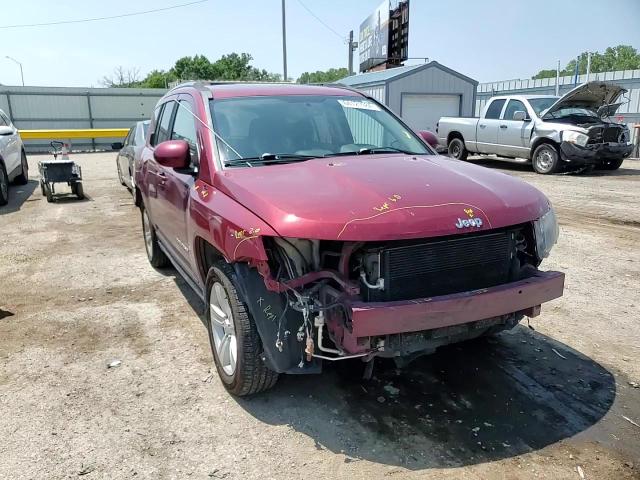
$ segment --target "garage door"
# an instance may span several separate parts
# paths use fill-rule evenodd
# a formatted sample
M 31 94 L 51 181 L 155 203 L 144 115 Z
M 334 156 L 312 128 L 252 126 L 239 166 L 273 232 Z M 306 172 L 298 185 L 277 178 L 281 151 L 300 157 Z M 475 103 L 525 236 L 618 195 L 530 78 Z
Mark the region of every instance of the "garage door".
M 415 130 L 427 130 L 435 132 L 436 124 L 442 116 L 460 116 L 460 95 L 442 95 L 420 94 L 402 94 L 401 116 L 406 123 Z

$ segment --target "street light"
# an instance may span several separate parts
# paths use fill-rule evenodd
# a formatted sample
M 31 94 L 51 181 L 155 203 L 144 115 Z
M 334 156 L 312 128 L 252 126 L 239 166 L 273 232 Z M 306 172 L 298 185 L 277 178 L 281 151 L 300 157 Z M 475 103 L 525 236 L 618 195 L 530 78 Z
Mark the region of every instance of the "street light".
M 14 62 L 19 65 L 22 83 L 23 88 L 25 86 L 24 79 L 22 63 L 12 57 L 7 55 L 7 56 L 4 57 Z

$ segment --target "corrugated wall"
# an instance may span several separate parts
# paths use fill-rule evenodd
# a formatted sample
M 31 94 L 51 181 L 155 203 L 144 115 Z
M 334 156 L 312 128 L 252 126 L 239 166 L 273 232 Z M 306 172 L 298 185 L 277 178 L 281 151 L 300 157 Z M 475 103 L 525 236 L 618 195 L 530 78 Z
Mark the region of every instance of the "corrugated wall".
M 396 113 L 401 115 L 401 97 L 402 93 L 436 94 L 457 94 L 461 96 L 461 112 L 462 116 L 472 116 L 474 113 L 474 94 L 475 88 L 474 84 L 462 78 L 458 77 L 436 67 L 432 67 L 417 71 L 406 76 L 391 80 L 387 87 L 388 89 L 388 106 Z
M 162 89 L 94 88 L 39 87 L 0 86 L 0 108 L 8 114 L 18 129 L 64 129 L 87 128 L 128 128 L 137 121 L 149 119 L 156 103 L 166 92 Z M 111 143 L 118 139 L 98 139 L 94 141 L 80 139 L 73 141 L 73 149 L 109 149 Z M 48 141 L 26 141 L 27 151 L 48 151 L 49 146 Z
M 519 94 L 554 95 L 555 91 L 556 79 L 554 78 L 538 79 L 508 80 L 478 84 L 475 113 L 477 117 L 492 96 L 499 95 Z M 632 125 L 640 123 L 640 70 L 625 70 L 608 72 L 594 73 L 590 75 L 590 80 L 602 80 L 611 81 L 622 86 L 629 91 L 623 99 L 624 103 L 618 110 L 618 115 L 622 117 L 622 122 L 629 126 L 633 137 L 637 132 Z M 575 87 L 574 76 L 562 76 L 559 82 L 559 91 L 562 96 Z M 583 83 L 587 81 L 586 75 L 579 75 L 577 84 Z

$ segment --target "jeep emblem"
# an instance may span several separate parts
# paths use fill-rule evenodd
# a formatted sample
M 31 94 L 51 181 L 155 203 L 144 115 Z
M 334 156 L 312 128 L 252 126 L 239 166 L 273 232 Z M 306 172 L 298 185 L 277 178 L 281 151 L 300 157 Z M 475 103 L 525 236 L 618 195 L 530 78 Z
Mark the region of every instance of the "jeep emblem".
M 482 220 L 479 218 L 475 218 L 465 219 L 459 218 L 458 217 L 456 225 L 455 223 L 456 228 L 460 229 L 465 228 L 475 227 L 480 228 L 483 224 Z

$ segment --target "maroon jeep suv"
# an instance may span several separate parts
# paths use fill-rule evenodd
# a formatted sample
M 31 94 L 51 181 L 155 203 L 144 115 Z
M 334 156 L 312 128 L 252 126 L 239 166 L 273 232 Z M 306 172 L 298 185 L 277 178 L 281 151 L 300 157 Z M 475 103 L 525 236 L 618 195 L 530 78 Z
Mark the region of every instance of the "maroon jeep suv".
M 247 395 L 273 387 L 280 373 L 319 373 L 323 363 L 349 359 L 371 362 L 377 357 L 390 357 L 402 365 L 445 344 L 469 339 L 514 327 L 525 316 L 538 316 L 541 304 L 563 295 L 564 274 L 537 269 L 559 237 L 555 213 L 543 193 L 516 178 L 478 166 L 437 155 L 426 141 L 380 103 L 359 92 L 337 86 L 310 86 L 279 84 L 221 84 L 197 82 L 181 85 L 167 92 L 155 109 L 147 142 L 135 170 L 136 204 L 140 207 L 146 251 L 152 266 L 162 267 L 171 262 L 206 304 L 207 327 L 215 363 L 224 386 L 235 395 Z

